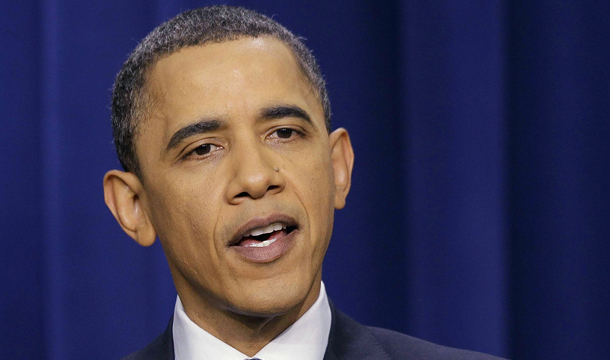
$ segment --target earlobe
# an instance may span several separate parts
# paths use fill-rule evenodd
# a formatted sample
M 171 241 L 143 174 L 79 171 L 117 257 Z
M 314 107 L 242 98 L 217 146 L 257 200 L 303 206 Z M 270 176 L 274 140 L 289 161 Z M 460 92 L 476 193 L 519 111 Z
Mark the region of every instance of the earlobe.
M 351 178 L 354 161 L 354 153 L 348 133 L 344 128 L 338 128 L 330 134 L 331 155 L 331 159 L 334 172 L 335 192 L 335 196 L 334 203 L 335 209 L 342 209 L 345 205 L 345 201 L 351 185 Z
M 119 224 L 126 233 L 142 246 L 149 246 L 153 244 L 156 238 L 156 231 L 153 226 L 147 213 L 143 207 L 141 197 L 143 193 L 142 185 L 140 181 L 134 174 L 117 170 L 111 170 L 105 174 L 103 184 L 105 202 Z

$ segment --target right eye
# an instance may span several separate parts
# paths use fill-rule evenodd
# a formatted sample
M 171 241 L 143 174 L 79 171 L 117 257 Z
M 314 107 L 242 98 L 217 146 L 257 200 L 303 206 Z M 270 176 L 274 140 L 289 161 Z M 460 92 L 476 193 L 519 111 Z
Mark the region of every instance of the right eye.
M 212 152 L 219 149 L 221 147 L 220 146 L 212 144 L 202 144 L 191 151 L 187 156 L 203 156 L 207 155 Z

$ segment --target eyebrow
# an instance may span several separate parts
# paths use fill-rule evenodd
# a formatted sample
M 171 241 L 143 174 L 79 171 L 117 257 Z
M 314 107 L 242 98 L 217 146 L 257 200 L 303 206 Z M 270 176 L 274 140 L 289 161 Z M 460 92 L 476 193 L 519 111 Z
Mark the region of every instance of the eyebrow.
M 306 111 L 300 107 L 296 105 L 281 105 L 277 106 L 266 108 L 261 111 L 261 117 L 264 119 L 279 119 L 287 117 L 291 117 L 298 118 L 304 120 L 313 125 L 312 121 L 310 117 Z
M 204 119 L 197 122 L 186 126 L 180 129 L 173 134 L 166 148 L 166 152 L 177 146 L 181 142 L 185 139 L 194 135 L 201 134 L 219 129 L 223 124 L 223 122 L 217 119 Z

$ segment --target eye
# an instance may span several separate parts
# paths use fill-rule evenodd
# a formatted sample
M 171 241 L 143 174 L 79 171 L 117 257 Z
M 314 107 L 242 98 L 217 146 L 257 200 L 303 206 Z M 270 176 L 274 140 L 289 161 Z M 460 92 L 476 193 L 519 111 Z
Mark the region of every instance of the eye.
M 208 154 L 211 152 L 216 150 L 220 148 L 219 146 L 212 144 L 202 144 L 196 148 L 191 151 L 188 155 L 192 155 L 203 156 Z
M 273 132 L 272 136 L 275 134 L 276 137 L 282 139 L 288 139 L 292 137 L 297 133 L 297 131 L 293 129 L 287 128 L 281 128 Z

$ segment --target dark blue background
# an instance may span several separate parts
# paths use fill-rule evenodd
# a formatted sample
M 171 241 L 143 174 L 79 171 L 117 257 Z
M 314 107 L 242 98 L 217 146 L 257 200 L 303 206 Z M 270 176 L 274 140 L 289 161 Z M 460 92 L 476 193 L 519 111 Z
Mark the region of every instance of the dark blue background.
M 335 232 L 325 263 L 324 278 L 330 296 L 339 307 L 363 323 L 391 328 L 442 344 L 522 359 L 605 359 L 610 352 L 610 144 L 610 1 L 393 0 L 321 1 L 223 1 L 243 5 L 272 16 L 308 41 L 326 75 L 332 103 L 334 125 L 349 128 L 356 154 L 353 185 L 346 209 L 337 213 Z M 176 296 L 160 245 L 142 249 L 122 232 L 103 202 L 101 180 L 106 170 L 119 167 L 112 143 L 109 116 L 110 90 L 116 73 L 134 45 L 156 25 L 183 10 L 215 2 L 209 1 L 48 0 L 0 2 L 1 33 L 0 152 L 0 359 L 116 359 L 145 345 L 165 327 Z

